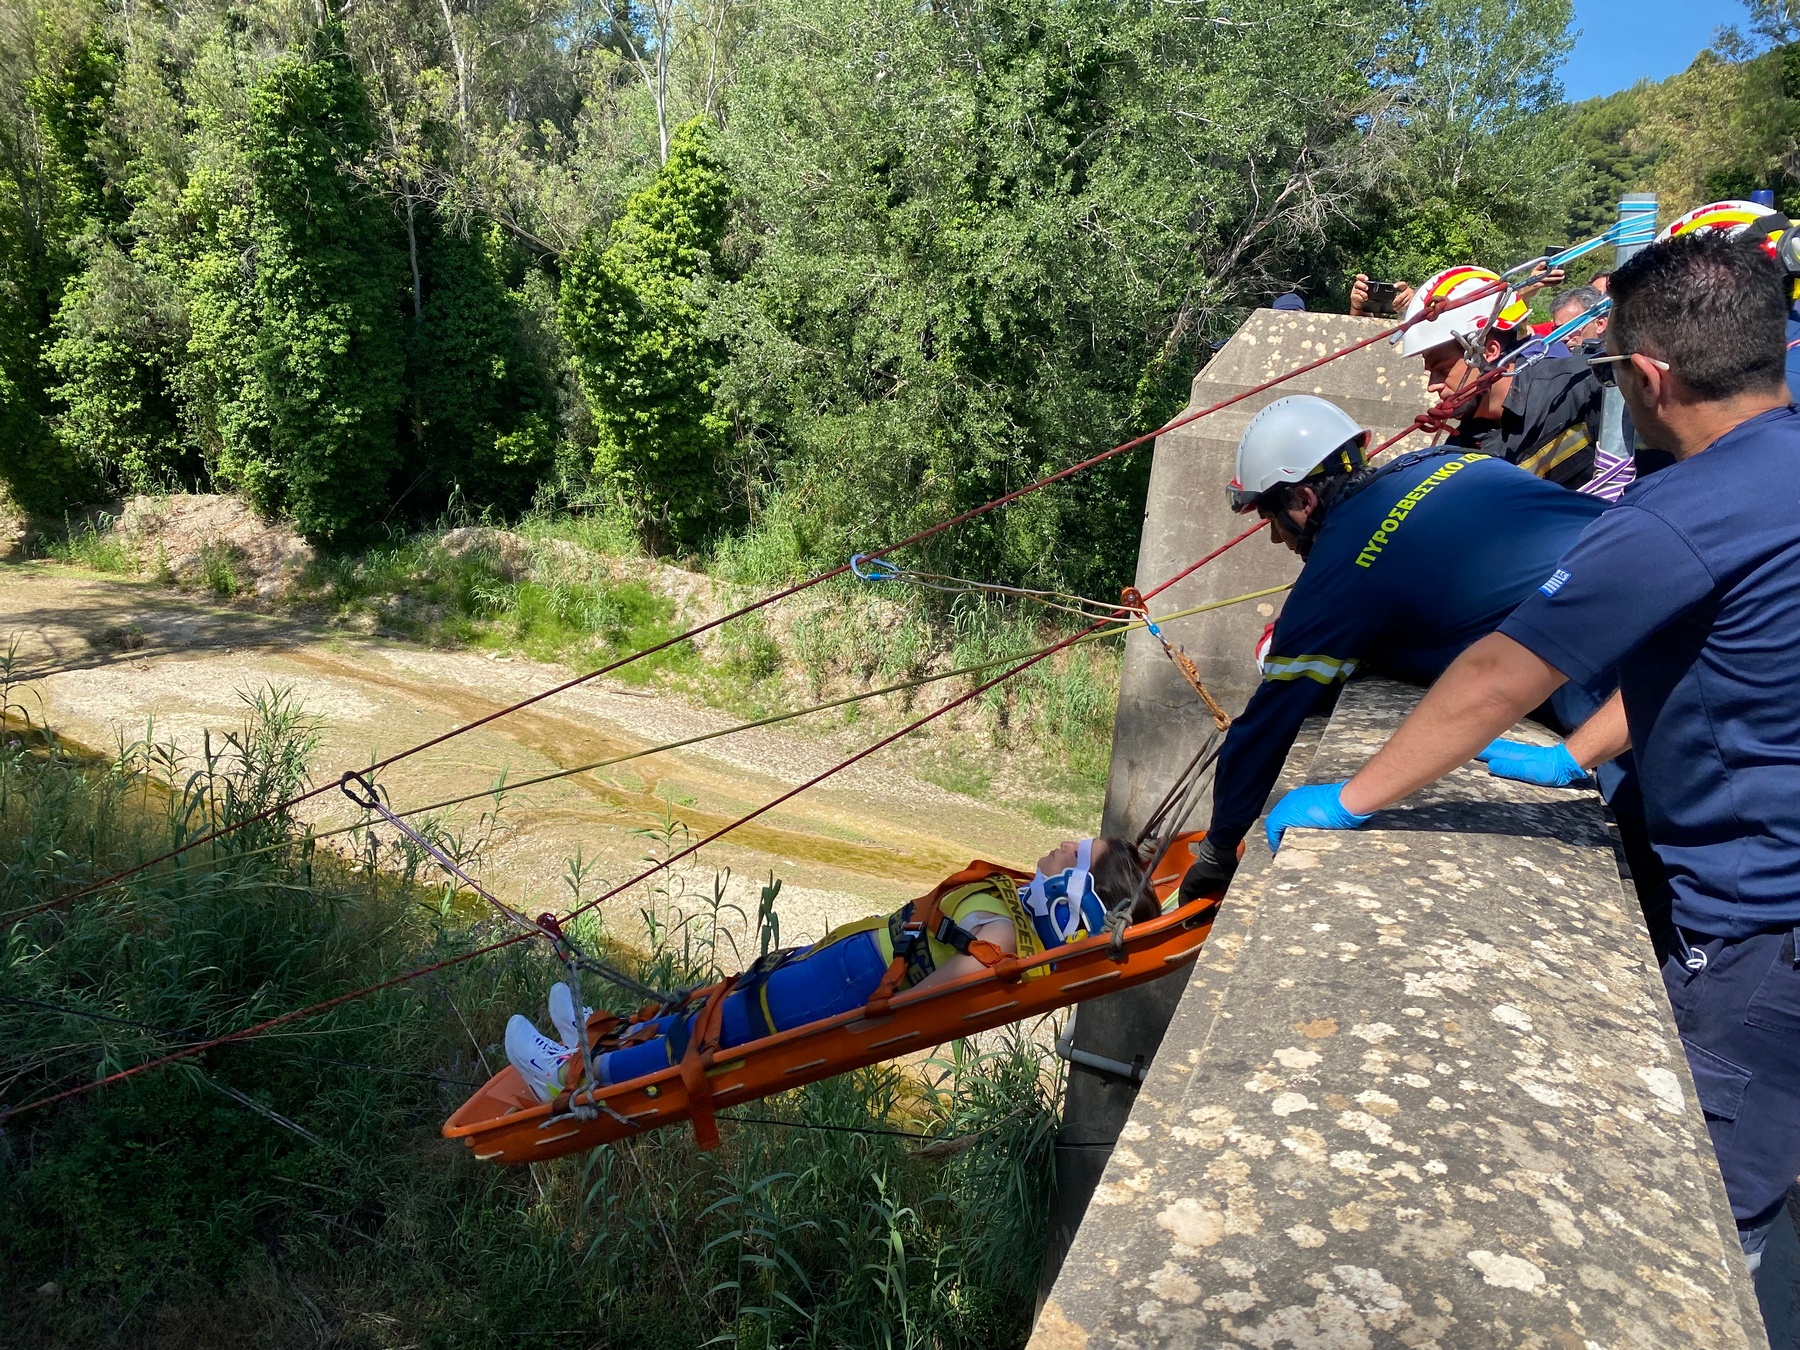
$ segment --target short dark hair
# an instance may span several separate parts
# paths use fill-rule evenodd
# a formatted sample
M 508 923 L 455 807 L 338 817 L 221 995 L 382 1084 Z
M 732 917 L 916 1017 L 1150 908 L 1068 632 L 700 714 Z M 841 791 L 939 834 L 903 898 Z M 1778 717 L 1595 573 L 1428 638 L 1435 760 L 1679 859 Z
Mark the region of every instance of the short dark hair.
M 1096 891 L 1102 901 L 1110 908 L 1136 896 L 1129 918 L 1133 924 L 1157 917 L 1161 913 L 1160 903 L 1152 889 L 1144 884 L 1145 869 L 1139 860 L 1135 846 L 1128 840 L 1114 836 L 1107 836 L 1098 841 L 1106 846 L 1093 861 L 1091 873 Z
M 1753 240 L 1728 238 L 1722 231 L 1708 230 L 1691 232 L 1645 248 L 1618 269 L 1609 285 L 1615 308 L 1609 331 L 1621 353 L 1643 353 L 1668 362 L 1673 372 L 1703 399 L 1717 401 L 1782 384 L 1785 379 L 1787 292 L 1784 270 Z
M 1563 309 L 1576 306 L 1584 313 L 1600 303 L 1604 297 L 1591 286 L 1582 285 L 1565 289 L 1554 296 L 1549 307 L 1552 317 Z
M 1497 342 L 1503 355 L 1521 346 L 1534 336 L 1528 323 L 1522 320 L 1508 327 L 1496 326 L 1482 330 L 1480 337 L 1480 346 L 1485 349 L 1488 342 Z

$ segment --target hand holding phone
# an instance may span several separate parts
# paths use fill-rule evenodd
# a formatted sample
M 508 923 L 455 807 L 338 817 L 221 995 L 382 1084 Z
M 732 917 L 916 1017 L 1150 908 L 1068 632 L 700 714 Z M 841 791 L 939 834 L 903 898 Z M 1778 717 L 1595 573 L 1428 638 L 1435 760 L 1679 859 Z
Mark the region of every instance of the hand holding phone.
M 1372 316 L 1393 316 L 1397 311 L 1397 300 L 1400 284 L 1388 281 L 1370 281 L 1367 285 L 1367 297 L 1364 307 L 1365 313 Z

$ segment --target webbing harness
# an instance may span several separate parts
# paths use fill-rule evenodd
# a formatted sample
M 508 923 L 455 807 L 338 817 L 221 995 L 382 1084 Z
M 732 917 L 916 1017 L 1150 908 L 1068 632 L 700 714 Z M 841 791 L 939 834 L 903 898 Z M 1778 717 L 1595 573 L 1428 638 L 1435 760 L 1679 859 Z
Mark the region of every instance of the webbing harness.
M 882 978 L 865 1005 L 864 1016 L 886 1016 L 895 993 L 912 986 L 935 968 L 928 948 L 931 936 L 965 955 L 971 956 L 1005 981 L 1019 978 L 1020 958 L 983 939 L 976 938 L 942 911 L 942 902 L 956 890 L 1000 875 L 1018 882 L 1028 879 L 1022 873 L 991 862 L 977 861 L 943 881 L 928 894 L 909 903 L 888 921 L 894 956 Z

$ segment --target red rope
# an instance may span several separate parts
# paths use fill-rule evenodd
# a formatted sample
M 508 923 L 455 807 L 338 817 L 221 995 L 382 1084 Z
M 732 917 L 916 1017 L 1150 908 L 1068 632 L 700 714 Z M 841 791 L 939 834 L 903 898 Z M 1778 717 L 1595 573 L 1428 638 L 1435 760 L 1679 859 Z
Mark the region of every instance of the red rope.
M 1105 618 L 1039 652 L 797 786 L 564 915 L 559 923 L 588 911 L 649 878 L 851 766 L 867 758 L 914 731 L 1094 633 L 1116 619 L 1131 617 L 1121 605 Z M 225 1045 L 250 1039 L 277 1027 L 410 982 L 503 949 L 538 934 L 534 931 L 518 933 L 467 952 L 214 1038 L 197 1042 L 158 1058 L 7 1110 L 0 1121 L 64 1101 Z M 1230 547 L 1257 532 L 1253 528 L 1143 594 L 1145 601 L 1154 598 Z
M 1 1120 L 63 1101 L 230 1043 L 245 1040 L 292 1021 L 321 1013 L 344 1003 L 388 989 L 502 949 L 536 935 L 532 932 L 521 932 L 476 949 L 224 1035 L 195 1043 L 156 1059 L 8 1110 Z M 1122 614 L 1121 610 L 1031 657 L 821 773 L 563 916 L 565 920 L 587 911 L 688 856 L 912 732 L 1076 642 Z
M 1139 447 L 1163 435 L 1218 412 L 1403 331 L 1415 323 L 1435 316 L 1440 303 L 1433 303 L 1411 319 L 1281 374 L 1204 408 L 1189 411 L 1157 428 L 1006 494 L 937 523 L 863 557 L 876 558 L 907 548 Z M 366 773 L 375 773 L 451 739 L 747 615 L 850 571 L 848 562 L 769 595 L 590 672 L 580 675 L 367 766 Z M 255 814 L 212 831 L 168 851 L 19 913 L 7 922 L 20 922 L 62 905 L 75 902 L 240 829 L 270 819 L 337 786 L 333 779 Z M 1170 581 L 1179 580 L 1256 531 L 1235 538 Z M 1457 302 L 1462 305 L 1480 297 L 1480 293 Z
M 167 1055 L 5 1111 L 0 1120 L 46 1107 L 225 1045 L 250 1039 L 274 1028 L 416 980 L 516 944 L 535 934 L 522 932 L 471 951 L 177 1050 Z M 1127 613 L 1121 605 L 1107 617 L 1049 647 L 736 820 L 564 916 L 568 918 L 584 913 L 858 762 L 1082 639 Z M 1434 313 L 1433 305 L 1410 320 L 1199 410 L 1182 415 L 1159 428 L 936 525 L 867 556 L 878 557 L 916 543 L 1118 455 L 1387 337 Z M 588 674 L 581 676 L 369 766 L 371 773 L 658 650 L 807 589 L 848 570 L 847 563 Z M 327 790 L 332 784 L 323 784 L 280 804 L 23 915 L 21 919 L 65 901 L 71 901 L 244 826 L 265 819 Z M 1152 599 L 1261 529 L 1261 524 L 1246 530 L 1142 595 L 1143 600 Z M 1425 428 L 1443 407 L 1442 402 L 1370 453 L 1379 454 L 1416 428 Z

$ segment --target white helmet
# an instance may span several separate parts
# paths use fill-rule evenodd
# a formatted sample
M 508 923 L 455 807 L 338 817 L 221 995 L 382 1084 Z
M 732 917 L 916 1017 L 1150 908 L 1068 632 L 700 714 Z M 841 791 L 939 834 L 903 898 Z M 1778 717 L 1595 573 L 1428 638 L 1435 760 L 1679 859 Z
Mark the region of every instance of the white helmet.
M 1434 302 L 1451 302 L 1460 297 L 1470 297 L 1464 305 L 1447 306 L 1433 318 L 1415 321 L 1398 336 L 1403 357 L 1411 357 L 1452 340 L 1470 341 L 1492 324 L 1497 331 L 1509 331 L 1527 316 L 1529 308 L 1510 288 L 1494 289 L 1503 278 L 1488 269 L 1471 266 L 1457 266 L 1438 272 L 1417 289 L 1405 308 L 1403 319 L 1412 321 Z
M 1787 273 L 1787 291 L 1790 299 L 1800 298 L 1800 230 L 1790 218 L 1772 207 L 1738 199 L 1732 199 L 1703 205 L 1679 217 L 1656 236 L 1656 243 L 1663 243 L 1673 238 L 1706 229 L 1724 231 L 1728 237 L 1753 239 Z
M 1662 243 L 1681 235 L 1706 229 L 1719 230 L 1734 238 L 1755 234 L 1767 252 L 1774 256 L 1774 243 L 1789 222 L 1786 217 L 1771 207 L 1739 199 L 1733 199 L 1705 204 L 1674 220 L 1657 234 L 1656 243 Z M 1762 230 L 1752 231 L 1757 224 L 1765 225 Z
M 1335 454 L 1342 454 L 1342 471 L 1350 472 L 1364 465 L 1363 452 L 1371 435 L 1338 406 L 1312 394 L 1284 397 L 1266 406 L 1253 417 L 1240 438 L 1236 453 L 1236 473 L 1229 490 L 1233 512 L 1242 513 L 1252 510 L 1257 499 L 1278 484 L 1302 482 Z

